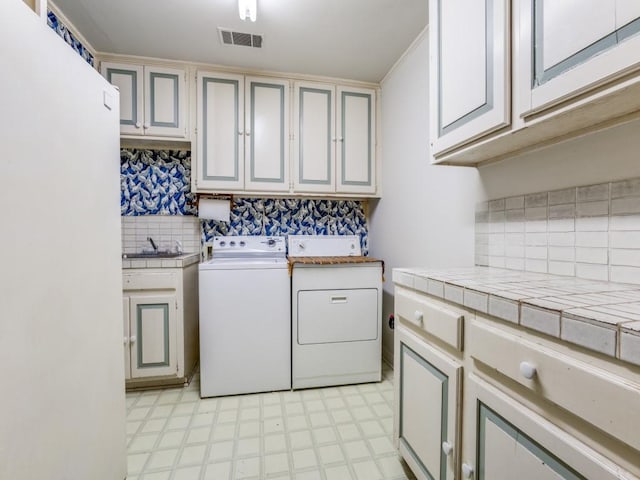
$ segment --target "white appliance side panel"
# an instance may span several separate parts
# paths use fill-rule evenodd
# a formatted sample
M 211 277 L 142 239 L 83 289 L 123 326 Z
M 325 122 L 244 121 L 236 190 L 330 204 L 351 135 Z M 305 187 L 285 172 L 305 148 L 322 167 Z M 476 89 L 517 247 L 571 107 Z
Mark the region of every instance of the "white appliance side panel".
M 291 385 L 291 363 L 290 280 L 286 268 L 244 271 L 240 270 L 209 270 L 200 272 L 199 285 L 200 325 L 201 397 L 289 389 Z
M 298 324 L 297 339 L 298 344 L 318 344 L 336 342 L 349 342 L 365 340 L 374 340 L 378 338 L 378 323 L 379 314 L 377 306 L 377 298 L 379 291 L 375 289 L 346 289 L 344 290 L 324 290 L 302 291 L 297 292 L 298 302 L 297 320 Z

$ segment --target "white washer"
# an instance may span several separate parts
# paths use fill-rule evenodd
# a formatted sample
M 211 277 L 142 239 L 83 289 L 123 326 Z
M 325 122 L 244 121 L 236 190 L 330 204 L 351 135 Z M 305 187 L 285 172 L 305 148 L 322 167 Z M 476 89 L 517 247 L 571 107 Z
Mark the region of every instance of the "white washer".
M 288 239 L 289 259 L 292 266 L 292 388 L 305 388 L 377 381 L 381 381 L 381 322 L 382 300 L 382 261 L 361 257 L 360 241 L 358 236 L 316 236 L 290 235 Z M 295 257 L 305 257 L 304 261 Z
M 290 284 L 286 256 L 285 237 L 245 236 L 214 237 L 212 260 L 199 264 L 200 348 L 201 397 L 205 397 L 291 389 L 291 363 Z

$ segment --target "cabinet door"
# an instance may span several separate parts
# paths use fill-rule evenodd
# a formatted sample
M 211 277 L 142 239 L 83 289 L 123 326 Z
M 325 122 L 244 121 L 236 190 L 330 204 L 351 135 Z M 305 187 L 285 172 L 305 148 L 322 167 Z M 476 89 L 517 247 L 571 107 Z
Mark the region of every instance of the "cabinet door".
M 510 24 L 509 0 L 430 0 L 429 6 L 430 28 L 430 85 L 431 137 L 432 155 L 441 153 L 510 124 Z
M 145 135 L 181 137 L 185 137 L 187 133 L 186 124 L 185 106 L 187 101 L 185 93 L 185 70 L 154 67 L 147 67 L 145 69 L 145 121 L 143 126 Z
M 143 124 L 144 113 L 143 106 L 143 86 L 144 82 L 143 77 L 143 67 L 129 64 L 121 64 L 102 62 L 101 67 L 102 75 L 113 85 L 119 88 L 120 108 L 120 128 L 121 134 L 140 135 L 144 135 Z
M 158 376 L 175 375 L 177 371 L 176 332 L 176 295 L 159 295 L 155 296 L 137 295 L 130 295 L 130 320 L 131 378 Z
M 537 113 L 603 85 L 615 79 L 640 69 L 640 36 L 636 35 L 640 30 L 640 2 L 629 0 L 569 0 L 561 2 L 545 0 L 520 0 L 520 28 L 518 56 L 518 68 L 525 73 L 517 87 L 524 92 L 521 116 L 525 117 Z
M 275 79 L 261 78 L 245 78 L 245 85 L 246 92 L 245 119 L 245 190 L 284 191 L 289 191 L 289 82 Z
M 336 153 L 337 182 L 336 191 L 340 193 L 375 193 L 376 189 L 375 154 L 375 135 L 376 129 L 375 110 L 375 91 L 370 89 L 358 89 L 337 87 L 336 132 L 337 132 Z
M 608 480 L 633 477 L 621 477 L 617 466 L 566 432 L 556 427 L 508 396 L 471 374 L 465 388 L 465 449 L 462 466 L 463 478 L 473 478 L 477 480 L 511 480 L 516 478 L 520 480 L 585 480 L 589 479 Z M 472 457 L 477 454 L 477 458 L 473 462 Z
M 130 349 L 129 340 L 131 335 L 130 332 L 130 306 L 129 297 L 125 296 L 123 298 L 123 333 L 124 357 L 125 375 L 125 379 L 130 379 L 131 377 Z
M 426 342 L 399 325 L 396 331 L 396 365 L 400 366 L 396 385 L 395 429 L 400 453 L 419 479 L 428 479 L 449 480 L 455 477 L 458 454 L 457 434 L 460 408 L 459 399 L 459 389 L 461 382 L 462 367 Z
M 335 145 L 336 141 L 335 130 L 335 113 L 334 109 L 335 87 L 331 85 L 300 82 L 295 84 L 294 91 L 294 152 L 293 156 L 294 166 L 294 190 L 301 192 L 320 192 L 333 193 L 335 189 Z
M 196 160 L 196 190 L 241 190 L 244 186 L 244 147 L 245 143 L 244 118 L 244 80 L 242 76 L 216 73 L 199 72 L 197 76 L 197 112 L 198 120 Z

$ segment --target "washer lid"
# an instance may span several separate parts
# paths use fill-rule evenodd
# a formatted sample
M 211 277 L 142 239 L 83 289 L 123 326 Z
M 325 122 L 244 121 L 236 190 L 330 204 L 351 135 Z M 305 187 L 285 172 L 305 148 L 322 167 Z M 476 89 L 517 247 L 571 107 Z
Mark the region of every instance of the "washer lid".
M 240 270 L 263 269 L 285 269 L 289 267 L 286 258 L 280 257 L 235 258 L 214 258 L 208 261 L 199 264 L 199 271 L 214 270 Z
M 361 256 L 360 238 L 356 235 L 288 235 L 288 255 L 294 257 L 310 257 L 333 256 Z

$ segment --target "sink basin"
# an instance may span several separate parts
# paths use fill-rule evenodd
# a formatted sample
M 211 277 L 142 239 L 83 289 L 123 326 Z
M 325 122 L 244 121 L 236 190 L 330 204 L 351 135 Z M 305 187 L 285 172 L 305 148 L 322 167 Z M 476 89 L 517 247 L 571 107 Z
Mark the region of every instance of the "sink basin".
M 163 259 L 170 258 L 175 258 L 183 255 L 182 253 L 168 252 L 142 252 L 140 253 L 131 253 L 123 254 L 122 257 L 124 259 L 144 259 L 165 258 Z

